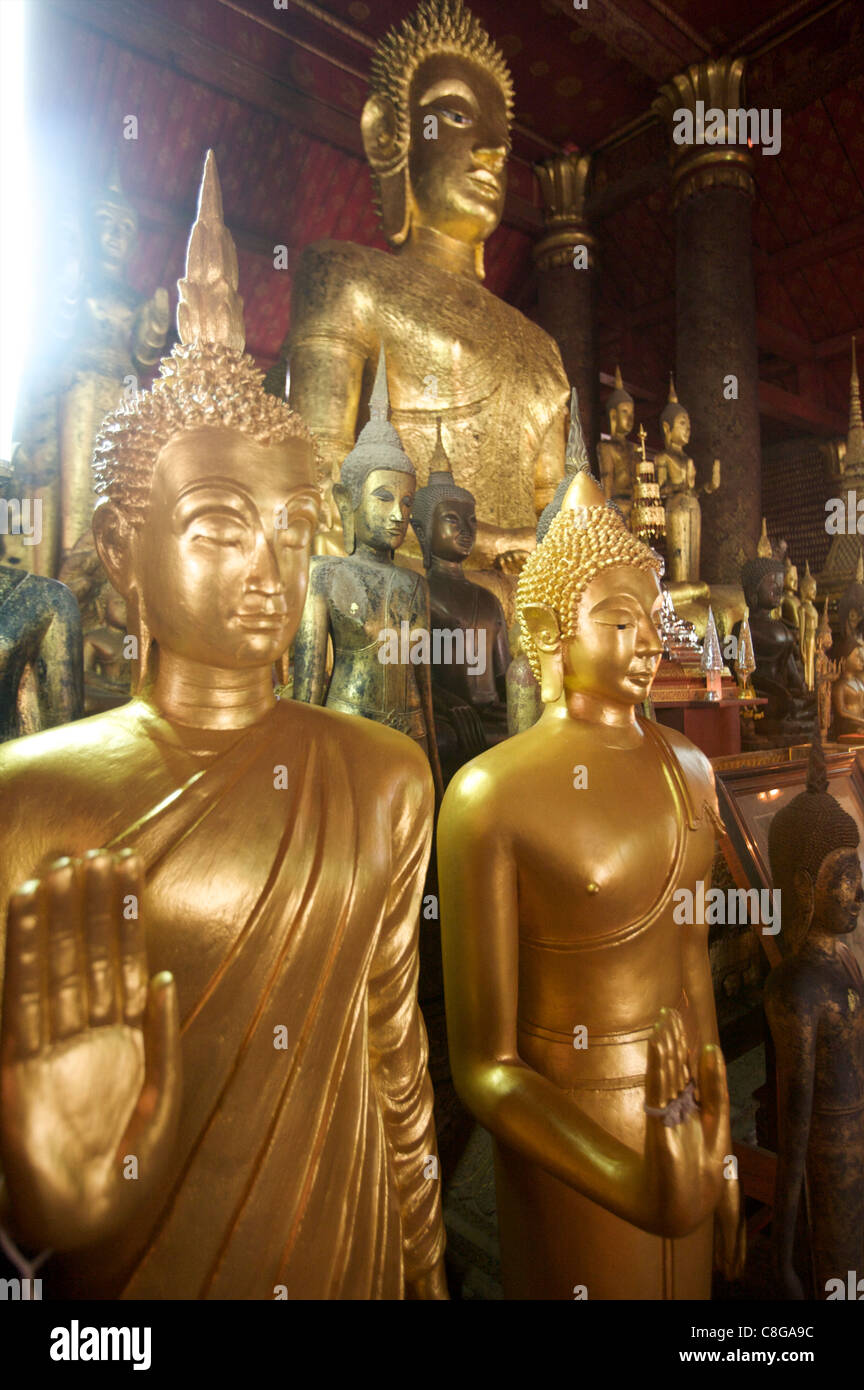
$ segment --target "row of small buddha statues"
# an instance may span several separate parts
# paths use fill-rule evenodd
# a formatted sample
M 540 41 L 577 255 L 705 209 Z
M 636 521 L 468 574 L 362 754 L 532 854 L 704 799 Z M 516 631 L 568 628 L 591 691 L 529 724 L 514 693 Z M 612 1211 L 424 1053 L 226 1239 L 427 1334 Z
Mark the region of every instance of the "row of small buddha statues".
M 85 1297 L 446 1298 L 441 1190 L 424 1027 L 417 1000 L 420 917 L 434 826 L 450 1062 L 462 1102 L 494 1138 L 504 1289 L 512 1297 L 709 1298 L 713 1264 L 732 1277 L 742 1267 L 743 1227 L 704 923 L 681 929 L 674 895 L 709 882 L 720 823 L 711 764 L 682 734 L 640 717 L 661 657 L 662 559 L 625 525 L 626 491 L 594 482 L 573 416 L 567 450 L 567 380 L 553 339 L 482 287 L 483 245 L 502 217 L 513 93 L 504 58 L 461 0 L 426 0 L 376 48 L 362 130 L 393 255 L 339 242 L 306 248 L 294 283 L 290 399 L 268 392 L 245 347 L 236 259 L 210 154 L 179 291 L 178 340 L 150 390 L 133 394 L 105 419 L 95 444 L 93 533 L 72 543 L 89 589 L 99 563 L 123 608 L 101 611 L 103 653 L 131 661 L 132 700 L 0 748 L 0 916 L 4 937 L 0 1222 L 24 1267 L 50 1248 L 50 1289 Z M 851 930 L 849 891 L 862 895 L 854 845 L 838 865 L 819 839 L 802 876 L 782 883 L 813 936 Z M 514 595 L 522 652 L 543 712 L 505 739 L 506 630 L 492 593 Z M 463 627 L 487 634 L 486 670 L 465 662 L 434 689 L 418 636 Z M 769 673 L 789 657 L 769 623 L 774 564 L 751 582 L 754 648 L 761 623 Z M 695 490 L 672 414 L 663 485 L 686 501 Z M 275 670 L 294 644 L 293 699 L 276 697 Z M 778 1223 L 778 1275 L 795 1293 L 785 1221 Z M 425 572 L 393 561 L 412 524 Z M 849 1221 L 824 1258 L 842 1264 L 857 1228 Z M 791 1169 L 778 1208 L 797 1210 L 801 1174 Z M 440 138 L 419 135 L 432 113 Z

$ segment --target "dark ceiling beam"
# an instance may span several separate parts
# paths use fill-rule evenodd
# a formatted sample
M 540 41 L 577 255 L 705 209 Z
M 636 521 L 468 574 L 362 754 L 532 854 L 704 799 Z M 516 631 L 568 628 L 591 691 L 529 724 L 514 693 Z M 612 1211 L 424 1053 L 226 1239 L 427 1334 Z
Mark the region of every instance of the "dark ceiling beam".
M 701 49 L 675 25 L 644 0 L 627 0 L 626 7 L 617 0 L 590 0 L 584 9 L 574 9 L 572 0 L 552 0 L 557 8 L 581 28 L 586 30 L 620 58 L 658 83 L 664 81 L 678 69 L 703 57 L 708 47 Z
M 811 362 L 814 356 L 813 344 L 809 339 L 787 327 L 776 323 L 757 313 L 757 342 L 759 349 L 781 359 L 785 362 L 795 364 Z
M 864 214 L 859 214 L 826 231 L 815 235 L 773 254 L 759 257 L 757 273 L 765 273 L 780 278 L 808 266 L 864 245 Z
M 844 416 L 838 412 L 832 411 L 765 381 L 760 381 L 758 385 L 758 402 L 760 414 L 769 419 L 794 428 L 805 426 L 820 434 L 845 437 L 847 430 L 847 422 Z

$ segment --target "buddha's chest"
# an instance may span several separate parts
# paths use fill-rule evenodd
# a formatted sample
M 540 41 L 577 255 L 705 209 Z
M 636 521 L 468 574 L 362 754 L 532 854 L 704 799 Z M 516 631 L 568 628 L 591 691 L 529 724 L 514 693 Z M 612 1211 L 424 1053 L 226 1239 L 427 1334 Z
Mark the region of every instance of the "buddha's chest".
M 419 617 L 417 585 L 414 577 L 392 565 L 365 565 L 349 561 L 334 566 L 329 585 L 328 597 L 334 644 L 339 650 L 364 648 L 382 641 L 393 631 L 400 634 L 402 622 L 411 627 Z

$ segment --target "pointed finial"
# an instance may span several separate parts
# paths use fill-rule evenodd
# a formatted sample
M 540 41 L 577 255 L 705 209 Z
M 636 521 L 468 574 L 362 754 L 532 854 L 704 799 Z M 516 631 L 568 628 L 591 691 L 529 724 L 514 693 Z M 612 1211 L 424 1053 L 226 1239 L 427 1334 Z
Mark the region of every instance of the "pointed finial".
M 647 462 L 645 447 L 646 432 L 644 428 L 644 425 L 640 424 L 639 431 L 641 453 L 642 461 Z
M 857 583 L 864 583 L 864 554 L 859 541 L 858 548 L 858 554 L 857 558 L 855 579 Z
M 852 361 L 850 383 L 850 405 L 849 424 L 844 472 L 852 472 L 858 474 L 864 473 L 864 415 L 862 415 L 862 408 L 856 356 L 856 339 L 852 338 Z
M 812 793 L 827 793 L 829 786 L 824 748 L 821 739 L 821 732 L 817 724 L 814 730 L 809 759 L 806 790 Z
M 703 642 L 700 668 L 703 674 L 722 670 L 724 665 L 712 607 L 709 606 L 705 637 Z
M 623 390 L 623 382 L 620 365 L 616 364 L 614 376 L 614 389 L 621 391 Z
M 679 403 L 676 391 L 673 374 L 670 372 L 670 384 L 668 398 L 668 404 L 675 404 Z
M 208 150 L 199 195 L 197 214 L 191 232 L 187 250 L 185 278 L 178 281 L 179 298 L 177 320 L 180 339 L 183 344 L 198 342 L 221 346 L 242 352 L 245 344 L 245 329 L 243 319 L 243 301 L 237 293 L 238 271 L 236 251 L 233 240 L 223 221 L 222 196 L 213 150 Z
M 575 385 L 571 390 L 570 413 L 570 425 L 565 457 L 565 472 L 570 473 L 578 471 L 590 471 L 590 466 L 579 414 L 577 391 Z
M 763 516 L 760 536 L 757 545 L 757 556 L 761 558 L 771 558 L 773 555 L 773 550 L 767 534 L 767 522 L 765 517 Z
M 384 349 L 382 344 L 380 349 L 374 384 L 370 399 L 370 419 L 388 421 L 390 417 L 390 402 Z
M 568 486 L 561 504 L 561 511 L 578 511 L 583 508 L 600 506 L 605 507 L 607 499 L 599 485 L 589 470 L 580 470 L 574 474 L 572 482 Z
M 437 429 L 435 446 L 429 465 L 429 473 L 448 474 L 452 475 L 452 467 L 444 446 L 442 436 L 442 425 L 440 414 L 437 418 Z

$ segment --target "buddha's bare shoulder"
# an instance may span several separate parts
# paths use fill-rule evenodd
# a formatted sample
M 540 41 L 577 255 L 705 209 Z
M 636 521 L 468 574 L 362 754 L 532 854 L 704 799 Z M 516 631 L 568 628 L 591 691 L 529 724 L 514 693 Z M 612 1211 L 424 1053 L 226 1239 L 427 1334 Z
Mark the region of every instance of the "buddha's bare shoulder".
M 0 746 L 0 791 L 5 802 L 17 796 L 32 801 L 63 788 L 69 789 L 77 785 L 84 790 L 105 781 L 106 769 L 111 765 L 121 768 L 134 749 L 145 747 L 147 742 L 142 721 L 146 706 L 137 699 L 120 707 L 12 741 Z
M 713 767 L 706 755 L 681 732 L 659 723 L 653 723 L 652 728 L 663 741 L 678 763 L 693 793 L 702 793 L 713 805 L 716 801 L 715 778 Z
M 397 258 L 388 253 L 347 241 L 323 240 L 306 246 L 301 253 L 295 275 L 293 292 L 304 306 L 363 304 L 367 313 L 370 307 L 368 296 L 370 291 L 393 282 L 398 276 Z
M 511 823 L 519 819 L 527 807 L 536 815 L 536 798 L 532 797 L 532 790 L 544 768 L 560 758 L 557 741 L 549 738 L 549 730 L 538 723 L 528 730 L 510 737 L 479 755 L 461 767 L 447 787 L 440 814 L 452 824 L 463 823 L 474 833 L 483 833 L 484 828 Z

